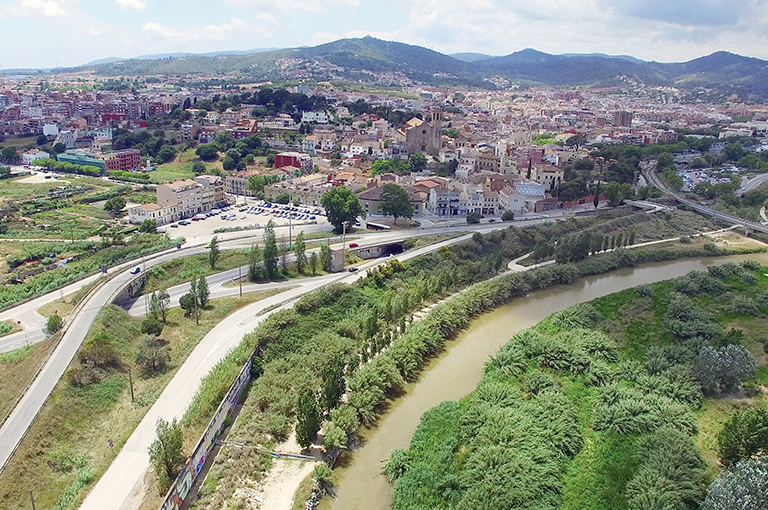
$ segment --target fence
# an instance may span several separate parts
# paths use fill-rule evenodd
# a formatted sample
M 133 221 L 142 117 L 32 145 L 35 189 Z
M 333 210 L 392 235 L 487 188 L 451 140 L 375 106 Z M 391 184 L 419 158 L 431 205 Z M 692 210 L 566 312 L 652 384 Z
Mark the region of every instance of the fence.
M 166 495 L 160 510 L 179 510 L 187 497 L 217 441 L 219 436 L 225 427 L 226 420 L 237 406 L 240 399 L 251 380 L 252 376 L 253 356 L 251 356 L 230 388 L 195 448 L 194 452 L 187 461 Z

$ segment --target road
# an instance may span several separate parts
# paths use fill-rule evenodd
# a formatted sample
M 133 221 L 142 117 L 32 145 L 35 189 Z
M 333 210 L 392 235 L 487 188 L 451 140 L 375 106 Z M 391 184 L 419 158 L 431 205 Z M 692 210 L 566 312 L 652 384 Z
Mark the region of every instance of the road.
M 743 197 L 743 194 L 756 188 L 768 181 L 768 174 L 761 174 L 751 179 L 742 178 L 740 193 Z
M 231 315 L 211 330 L 201 341 L 179 370 L 128 440 L 108 469 L 84 501 L 81 510 L 92 510 L 119 509 L 136 484 L 141 480 L 149 466 L 148 447 L 155 438 L 155 425 L 158 418 L 166 420 L 181 419 L 192 399 L 202 378 L 265 318 L 279 310 L 291 308 L 296 300 L 302 296 L 332 282 L 352 283 L 365 276 L 365 269 L 385 262 L 388 258 L 363 263 L 357 273 L 341 273 L 313 279 L 314 281 L 247 306 Z M 408 252 L 397 257 L 400 261 L 404 261 L 470 238 L 469 234 Z M 277 304 L 282 305 L 261 315 L 260 313 Z
M 719 211 L 714 210 L 708 207 L 684 198 L 680 195 L 669 190 L 655 172 L 655 168 L 650 164 L 644 164 L 641 168 L 646 179 L 661 190 L 672 196 L 679 202 L 701 213 L 732 224 L 742 225 L 754 231 L 768 233 L 768 226 L 753 222 Z
M 104 303 L 109 303 L 134 276 L 128 271 L 138 263 L 134 261 L 120 265 L 109 272 L 114 273 L 104 285 L 89 296 L 77 314 L 68 320 L 61 340 L 18 404 L 12 411 L 0 428 L 0 471 L 4 467 L 76 353 L 95 318 Z M 427 229 L 368 234 L 361 234 L 365 239 L 359 242 L 360 246 L 385 242 L 394 242 L 413 237 L 457 232 L 459 226 L 462 231 L 475 231 L 483 233 L 508 227 L 509 223 L 498 223 L 491 224 L 444 226 Z M 173 249 L 139 264 L 145 271 L 155 265 L 177 258 L 207 252 L 203 244 L 177 250 Z M 248 235 L 238 232 L 220 235 L 223 250 L 249 246 L 251 243 L 261 241 L 262 231 L 257 231 Z M 59 298 L 64 292 L 57 291 L 7 311 L 12 318 L 20 310 L 27 310 L 26 314 L 44 304 Z M 9 349 L 13 342 L 18 342 L 19 333 L 0 339 L 0 349 L 5 344 Z M 516 226 L 527 226 L 545 221 L 540 218 L 515 222 Z M 314 285 L 323 285 L 321 280 L 312 285 L 299 287 L 298 292 L 305 293 L 314 289 Z M 81 281 L 63 290 L 71 293 L 80 289 L 85 282 Z M 328 227 L 320 225 L 305 226 L 305 232 L 315 232 Z M 419 249 L 407 253 L 398 258 L 405 260 L 423 252 Z M 232 277 L 233 271 L 221 278 Z M 225 323 L 231 323 L 233 319 L 226 319 Z M 32 332 L 28 331 L 31 342 Z M 451 244 L 456 239 L 445 242 Z

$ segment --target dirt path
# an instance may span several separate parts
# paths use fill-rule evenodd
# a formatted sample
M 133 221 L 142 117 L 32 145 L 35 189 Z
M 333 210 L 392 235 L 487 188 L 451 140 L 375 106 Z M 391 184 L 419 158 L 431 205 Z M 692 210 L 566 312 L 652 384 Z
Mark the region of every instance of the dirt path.
M 275 458 L 270 470 L 256 488 L 247 487 L 247 485 L 236 490 L 233 496 L 233 501 L 245 503 L 244 508 L 255 510 L 286 510 L 290 509 L 296 491 L 303 480 L 311 474 L 317 464 L 322 461 L 322 455 L 319 449 L 312 447 L 311 455 L 317 460 L 311 461 L 292 460 L 287 458 Z M 297 454 L 303 453 L 295 438 L 295 433 L 292 433 L 288 440 L 275 448 L 275 452 Z

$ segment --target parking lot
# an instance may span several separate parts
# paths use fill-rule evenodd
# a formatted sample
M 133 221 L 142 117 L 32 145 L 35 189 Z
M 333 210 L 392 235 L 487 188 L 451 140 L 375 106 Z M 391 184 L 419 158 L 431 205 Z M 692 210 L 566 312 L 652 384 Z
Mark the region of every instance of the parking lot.
M 193 243 L 208 240 L 216 234 L 215 230 L 224 228 L 251 227 L 262 229 L 271 219 L 277 226 L 292 224 L 294 237 L 301 229 L 302 225 L 328 225 L 326 217 L 321 214 L 314 214 L 318 209 L 313 206 L 294 206 L 271 204 L 267 208 L 264 202 L 258 202 L 258 204 L 231 206 L 214 215 L 206 215 L 205 219 L 194 220 L 190 219 L 163 226 L 171 237 L 184 236 L 188 241 Z M 260 232 L 260 230 L 248 230 L 248 232 Z M 289 207 L 296 210 L 288 210 Z

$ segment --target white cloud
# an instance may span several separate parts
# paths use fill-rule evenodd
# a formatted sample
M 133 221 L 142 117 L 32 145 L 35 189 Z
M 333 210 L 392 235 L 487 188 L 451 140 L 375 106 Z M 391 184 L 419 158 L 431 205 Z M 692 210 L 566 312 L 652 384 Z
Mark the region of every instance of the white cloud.
M 144 0 L 116 0 L 116 4 L 122 9 L 126 10 L 143 11 L 145 10 L 147 5 Z
M 241 7 L 254 7 L 266 10 L 286 12 L 301 11 L 316 12 L 314 13 L 324 12 L 330 9 L 347 6 L 350 7 L 357 7 L 361 4 L 360 0 L 224 0 L 228 3 Z
M 61 17 L 66 15 L 66 13 L 59 3 L 53 0 L 23 0 L 18 4 L 10 6 L 10 10 L 14 15 L 27 16 L 50 17 Z
M 230 21 L 218 25 L 214 24 L 194 27 L 170 27 L 154 22 L 148 22 L 142 26 L 145 33 L 151 37 L 158 39 L 163 39 L 168 41 L 183 42 L 189 42 L 201 40 L 220 40 L 233 39 L 245 32 L 250 32 L 258 29 L 239 18 L 233 17 Z M 272 35 L 264 33 L 262 28 L 261 35 Z

